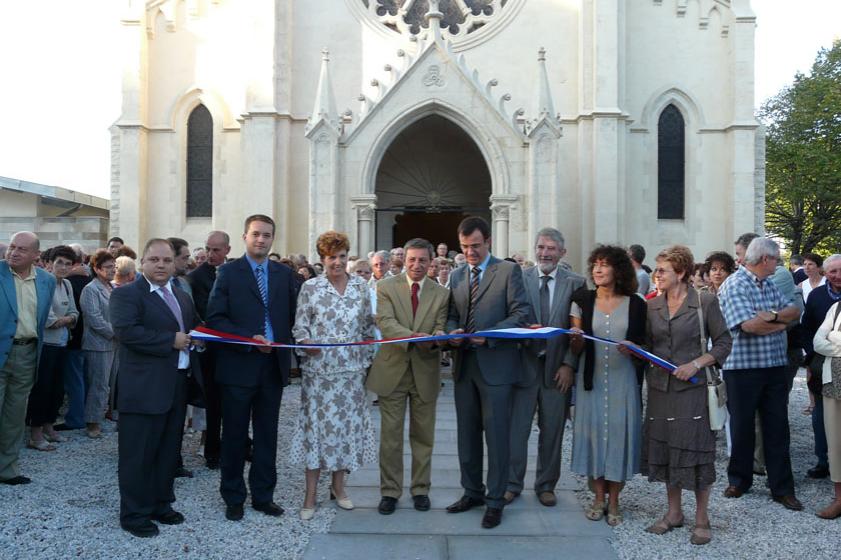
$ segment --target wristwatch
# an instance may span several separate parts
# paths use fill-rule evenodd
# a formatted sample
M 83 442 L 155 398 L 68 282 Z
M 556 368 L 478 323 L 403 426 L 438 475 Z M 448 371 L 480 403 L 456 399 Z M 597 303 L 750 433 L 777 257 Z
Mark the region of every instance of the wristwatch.
M 778 317 L 778 312 L 774 310 L 769 310 L 772 314 L 773 312 L 773 318 L 771 322 L 776 322 Z

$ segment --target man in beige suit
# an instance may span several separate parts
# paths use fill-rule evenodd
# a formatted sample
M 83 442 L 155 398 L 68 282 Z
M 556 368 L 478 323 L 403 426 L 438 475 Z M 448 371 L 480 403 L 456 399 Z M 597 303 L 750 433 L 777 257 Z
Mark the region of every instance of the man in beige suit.
M 431 343 L 401 343 L 381 346 L 372 365 L 367 381 L 367 388 L 378 395 L 381 418 L 380 465 L 382 498 L 378 510 L 385 515 L 393 513 L 403 489 L 403 430 L 407 401 L 410 408 L 409 439 L 412 451 L 412 470 L 411 491 L 415 509 L 426 512 L 430 507 L 429 494 L 432 449 L 434 440 L 435 408 L 440 386 L 440 350 Z M 433 246 L 424 239 L 412 239 L 405 244 L 405 272 L 377 282 L 377 324 L 384 338 L 392 338 L 443 333 L 448 309 L 449 291 L 426 277 L 434 252 Z

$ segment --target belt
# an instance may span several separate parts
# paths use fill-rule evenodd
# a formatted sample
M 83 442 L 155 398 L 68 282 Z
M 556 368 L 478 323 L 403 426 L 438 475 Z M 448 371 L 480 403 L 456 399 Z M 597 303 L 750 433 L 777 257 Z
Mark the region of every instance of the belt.
M 36 338 L 16 338 L 12 340 L 14 345 L 24 346 L 37 343 L 38 339 Z

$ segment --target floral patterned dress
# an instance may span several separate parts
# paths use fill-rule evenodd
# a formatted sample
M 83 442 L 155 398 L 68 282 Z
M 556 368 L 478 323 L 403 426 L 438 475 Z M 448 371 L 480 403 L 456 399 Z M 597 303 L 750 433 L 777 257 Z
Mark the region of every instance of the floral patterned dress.
M 376 460 L 377 447 L 364 387 L 366 371 L 372 361 L 374 346 L 352 346 L 322 349 L 317 355 L 309 355 L 300 349 L 302 378 L 301 407 L 291 447 L 291 462 L 308 469 L 343 470 L 353 471 Z M 300 289 L 293 335 L 297 341 L 308 339 L 321 343 L 356 341 L 372 338 L 374 334 L 374 321 L 369 287 L 362 279 L 354 275 L 349 278 L 344 294 L 339 294 L 327 278 L 322 276 L 308 280 Z

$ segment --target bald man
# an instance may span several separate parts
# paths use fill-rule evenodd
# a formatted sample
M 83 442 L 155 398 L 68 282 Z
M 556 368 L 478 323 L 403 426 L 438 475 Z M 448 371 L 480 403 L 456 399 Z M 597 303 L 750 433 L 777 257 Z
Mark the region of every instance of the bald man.
M 18 456 L 24 440 L 25 420 L 28 397 L 33 386 L 47 319 L 56 285 L 55 277 L 34 265 L 40 254 L 39 239 L 33 232 L 19 232 L 12 236 L 6 254 L 6 261 L 0 261 L 0 364 L 0 483 L 12 485 L 26 484 L 32 481 L 19 473 Z

